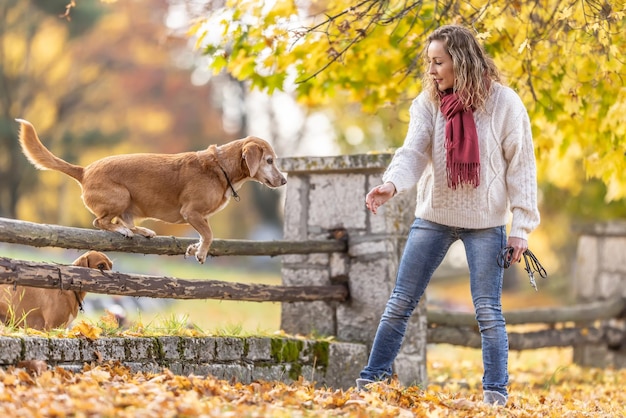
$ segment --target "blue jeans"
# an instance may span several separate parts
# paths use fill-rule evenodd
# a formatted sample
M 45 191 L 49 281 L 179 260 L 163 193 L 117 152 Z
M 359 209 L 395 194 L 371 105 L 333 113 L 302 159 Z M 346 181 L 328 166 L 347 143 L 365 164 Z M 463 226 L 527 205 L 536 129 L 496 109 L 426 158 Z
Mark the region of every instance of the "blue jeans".
M 496 256 L 506 244 L 506 232 L 505 225 L 486 229 L 469 229 L 450 227 L 417 218 L 414 222 L 410 230 L 398 271 L 395 287 L 388 301 L 377 330 L 367 366 L 360 373 L 360 378 L 375 381 L 385 380 L 391 377 L 393 363 L 399 351 L 405 334 L 408 321 L 424 292 L 434 272 L 441 262 L 452 244 L 459 239 L 463 242 L 469 267 L 471 294 L 481 337 L 484 372 L 482 383 L 484 391 L 495 391 L 507 397 L 508 371 L 508 339 L 501 307 L 503 269 L 497 265 Z

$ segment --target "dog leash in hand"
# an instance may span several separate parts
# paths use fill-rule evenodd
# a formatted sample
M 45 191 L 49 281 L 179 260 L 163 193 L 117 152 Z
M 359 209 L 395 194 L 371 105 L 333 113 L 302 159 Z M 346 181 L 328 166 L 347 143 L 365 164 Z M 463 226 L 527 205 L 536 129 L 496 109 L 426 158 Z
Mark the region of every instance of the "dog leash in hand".
M 524 261 L 526 266 L 525 269 L 528 274 L 531 286 L 537 291 L 538 290 L 534 275 L 535 273 L 539 274 L 541 278 L 547 278 L 547 273 L 545 269 L 534 254 L 528 249 L 523 252 Z M 497 257 L 497 262 L 500 267 L 507 268 L 510 266 L 514 249 L 511 247 L 504 247 Z

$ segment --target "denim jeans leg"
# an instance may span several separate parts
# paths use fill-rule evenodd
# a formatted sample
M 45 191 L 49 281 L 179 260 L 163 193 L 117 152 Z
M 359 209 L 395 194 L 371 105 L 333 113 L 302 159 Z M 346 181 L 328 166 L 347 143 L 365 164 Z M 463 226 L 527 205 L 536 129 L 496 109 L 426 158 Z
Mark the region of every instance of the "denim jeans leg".
M 470 273 L 470 285 L 476 317 L 481 335 L 483 364 L 484 369 L 483 382 L 483 390 L 497 392 L 508 398 L 508 338 L 501 303 L 503 272 L 503 268 L 499 267 L 496 260 L 497 255 L 506 244 L 506 233 L 505 226 L 478 230 L 465 230 L 461 237 L 465 247 Z
M 393 363 L 401 347 L 405 334 L 408 321 L 423 294 L 435 270 L 442 261 L 450 246 L 456 239 L 451 228 L 420 219 L 416 219 L 411 227 L 398 270 L 395 287 L 387 303 L 379 324 L 374 340 L 367 366 L 360 373 L 360 378 L 375 381 L 385 380 L 391 377 Z

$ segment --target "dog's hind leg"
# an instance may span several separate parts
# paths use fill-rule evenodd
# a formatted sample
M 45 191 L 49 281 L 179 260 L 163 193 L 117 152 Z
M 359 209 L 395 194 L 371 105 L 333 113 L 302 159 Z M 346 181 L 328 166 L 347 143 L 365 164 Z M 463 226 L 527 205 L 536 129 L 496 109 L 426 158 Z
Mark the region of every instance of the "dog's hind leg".
M 212 231 L 208 222 L 204 216 L 197 212 L 187 212 L 181 211 L 184 218 L 200 235 L 200 241 L 187 247 L 186 256 L 195 256 L 199 263 L 203 264 L 205 262 L 213 237 Z
M 127 212 L 124 212 L 119 218 L 123 225 L 127 227 L 132 232 L 143 236 L 149 238 L 156 236 L 155 232 L 147 228 L 140 227 L 135 225 L 133 216 Z

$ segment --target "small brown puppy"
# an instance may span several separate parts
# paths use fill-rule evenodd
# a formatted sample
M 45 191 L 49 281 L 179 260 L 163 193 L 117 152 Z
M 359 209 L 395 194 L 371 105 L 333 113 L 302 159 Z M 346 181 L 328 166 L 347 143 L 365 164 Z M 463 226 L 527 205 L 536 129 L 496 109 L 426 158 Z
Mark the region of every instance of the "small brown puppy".
M 24 286 L 0 285 L 0 320 L 6 324 L 13 323 L 17 326 L 25 326 L 40 330 L 47 330 L 68 326 L 77 315 L 87 292 L 30 287 Z M 87 267 L 102 270 L 111 270 L 112 262 L 105 254 L 95 251 L 89 251 L 81 256 L 72 263 L 76 266 Z
M 40 141 L 32 124 L 24 120 L 16 119 L 21 125 L 19 138 L 24 154 L 39 169 L 48 169 L 60 171 L 76 179 L 82 187 L 82 198 L 85 205 L 96 217 L 93 224 L 100 229 L 118 232 L 130 238 L 136 233 L 148 237 L 156 236 L 154 231 L 134 225 L 134 218 L 150 218 L 172 223 L 188 223 L 200 233 L 200 241 L 187 248 L 186 255 L 194 255 L 200 263 L 204 263 L 213 239 L 213 234 L 207 219 L 210 215 L 224 208 L 232 195 L 238 197 L 236 192 L 246 181 L 254 180 L 274 189 L 287 183 L 286 179 L 275 165 L 276 155 L 270 144 L 261 139 L 251 136 L 219 146 L 212 145 L 202 151 L 173 154 L 128 154 L 106 157 L 83 167 L 71 164 L 53 155 Z

